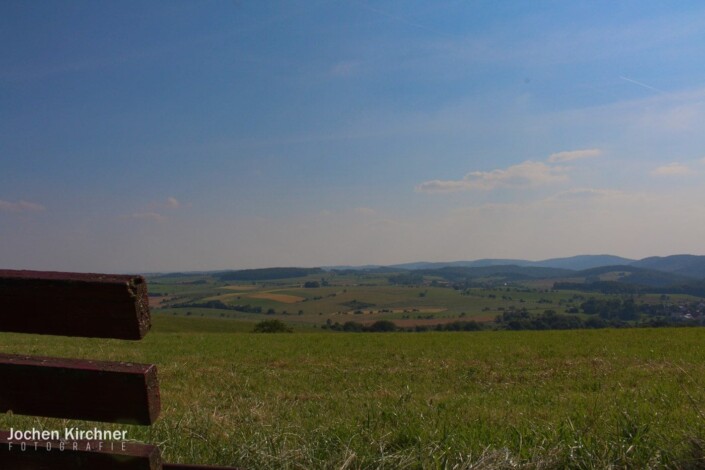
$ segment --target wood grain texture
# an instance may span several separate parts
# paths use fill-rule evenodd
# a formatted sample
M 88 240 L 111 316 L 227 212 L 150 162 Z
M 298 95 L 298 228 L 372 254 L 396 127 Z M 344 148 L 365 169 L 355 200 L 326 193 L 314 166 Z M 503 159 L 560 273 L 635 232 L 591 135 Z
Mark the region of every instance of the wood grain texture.
M 146 282 L 143 276 L 103 274 L 34 271 L 0 270 L 0 331 L 72 336 L 112 338 L 139 340 L 149 331 L 151 325 Z
M 160 413 L 160 398 L 156 366 L 141 364 L 0 354 L 0 412 L 11 411 L 17 414 L 131 424 L 152 424 Z

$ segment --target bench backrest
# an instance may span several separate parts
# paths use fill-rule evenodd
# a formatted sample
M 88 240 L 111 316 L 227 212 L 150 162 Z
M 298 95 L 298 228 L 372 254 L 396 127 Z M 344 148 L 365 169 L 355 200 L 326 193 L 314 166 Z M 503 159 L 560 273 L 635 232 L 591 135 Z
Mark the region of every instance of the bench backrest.
M 0 353 L 0 411 L 17 414 L 129 424 L 151 425 L 158 418 L 160 411 L 160 398 L 156 365 L 4 354 Z M 0 270 L 0 332 L 9 332 L 138 340 L 145 337 L 151 326 L 146 280 L 141 276 L 6 270 Z M 108 440 L 80 440 L 69 442 L 49 438 L 28 440 L 12 437 L 8 431 L 0 431 L 0 469 L 63 469 L 188 470 L 224 468 L 162 463 L 159 447 L 147 444 L 131 443 L 115 445 Z

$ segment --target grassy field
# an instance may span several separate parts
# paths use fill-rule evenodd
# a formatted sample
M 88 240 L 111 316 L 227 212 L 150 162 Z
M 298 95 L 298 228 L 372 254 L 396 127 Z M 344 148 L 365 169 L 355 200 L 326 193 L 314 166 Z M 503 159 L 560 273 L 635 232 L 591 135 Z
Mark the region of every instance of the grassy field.
M 224 318 L 254 323 L 267 319 L 278 319 L 298 329 L 326 328 L 351 322 L 368 325 L 381 320 L 393 321 L 399 327 L 412 329 L 418 327 L 430 328 L 458 321 L 477 321 L 493 328 L 496 318 L 509 311 L 525 311 L 532 315 L 540 315 L 547 311 L 563 314 L 576 315 L 584 320 L 588 319 L 581 310 L 581 304 L 589 298 L 623 300 L 629 298 L 641 305 L 645 304 L 661 306 L 665 303 L 671 305 L 671 312 L 679 316 L 678 306 L 702 303 L 700 298 L 676 294 L 668 295 L 641 293 L 637 295 L 610 294 L 553 289 L 551 285 L 538 285 L 534 280 L 512 281 L 495 280 L 486 285 L 467 287 L 452 284 L 433 276 L 423 276 L 423 280 L 414 285 L 402 285 L 391 283 L 395 275 L 364 272 L 350 273 L 329 272 L 295 278 L 258 281 L 224 281 L 215 274 L 197 274 L 177 277 L 157 276 L 149 281 L 152 306 L 155 312 L 178 316 Z M 639 320 L 650 321 L 654 317 L 642 316 Z M 314 283 L 316 287 L 305 287 L 307 282 Z
M 252 323 L 229 320 L 155 315 L 155 330 L 140 342 L 0 334 L 1 352 L 158 363 L 163 405 L 162 418 L 152 427 L 126 426 L 129 438 L 160 444 L 167 459 L 174 462 L 231 465 L 253 468 L 641 468 L 653 467 L 702 468 L 705 442 L 705 328 L 682 328 L 519 332 L 348 334 L 298 332 L 272 335 L 250 333 Z M 7 415 L 0 417 L 0 428 L 41 426 L 53 429 L 85 423 Z
M 277 318 L 301 328 L 321 327 L 330 321 L 342 323 L 353 321 L 369 324 L 379 320 L 397 321 L 400 326 L 429 325 L 459 320 L 491 321 L 505 310 L 524 308 L 531 312 L 541 312 L 551 308 L 563 313 L 569 306 L 579 305 L 579 293 L 570 291 L 549 291 L 521 286 L 469 289 L 465 291 L 428 285 L 410 286 L 391 285 L 386 276 L 370 274 L 347 275 L 329 274 L 326 280 L 328 284 L 317 288 L 302 288 L 306 280 L 317 281 L 322 278 L 314 276 L 268 281 L 226 283 L 207 275 L 174 278 L 162 277 L 150 281 L 150 292 L 160 294 L 152 299 L 154 311 L 178 316 L 187 316 L 228 318 L 254 322 L 269 318 Z M 238 305 L 261 309 L 261 313 L 244 312 L 223 308 L 203 308 L 198 305 L 215 301 L 232 308 Z

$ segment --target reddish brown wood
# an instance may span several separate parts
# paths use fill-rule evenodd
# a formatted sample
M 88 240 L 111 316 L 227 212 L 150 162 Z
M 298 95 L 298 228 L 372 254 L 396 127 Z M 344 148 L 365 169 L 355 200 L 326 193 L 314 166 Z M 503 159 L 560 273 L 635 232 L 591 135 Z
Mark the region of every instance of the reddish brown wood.
M 14 439 L 8 440 L 11 434 L 7 431 L 0 431 L 0 469 L 17 470 L 73 470 L 78 469 L 95 470 L 158 470 L 162 468 L 159 450 L 156 446 L 117 441 L 66 441 L 62 450 L 61 441 L 54 440 L 46 441 L 25 441 Z
M 0 412 L 121 423 L 151 424 L 157 419 L 160 409 L 160 399 L 155 365 L 151 365 L 0 354 Z M 80 273 L 0 270 L 0 331 L 27 333 L 126 339 L 141 339 L 151 327 L 146 281 L 140 276 Z M 161 464 L 159 449 L 155 446 L 115 441 L 24 441 L 9 439 L 9 431 L 0 431 L 0 469 L 27 470 L 102 469 L 149 470 L 237 470 L 236 468 L 178 464 Z
M 142 276 L 9 270 L 0 270 L 0 331 L 75 336 L 129 339 L 141 339 L 149 330 L 151 323 L 148 303 L 147 284 Z
M 18 414 L 121 423 L 150 424 L 156 420 L 161 410 L 156 365 L 25 356 L 0 354 L 0 412 L 11 411 Z

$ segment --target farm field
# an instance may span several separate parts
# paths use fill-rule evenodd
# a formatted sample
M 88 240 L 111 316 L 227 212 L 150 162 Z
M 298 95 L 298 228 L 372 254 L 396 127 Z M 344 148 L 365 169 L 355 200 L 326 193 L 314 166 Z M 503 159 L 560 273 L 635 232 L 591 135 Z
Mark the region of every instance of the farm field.
M 298 329 L 335 329 L 350 321 L 365 326 L 380 321 L 391 321 L 398 327 L 407 329 L 430 328 L 456 322 L 477 322 L 492 328 L 496 319 L 508 312 L 524 312 L 532 317 L 547 313 L 576 316 L 587 321 L 583 305 L 589 299 L 600 301 L 631 301 L 640 306 L 650 306 L 660 310 L 656 313 L 627 315 L 627 321 L 632 325 L 655 320 L 657 314 L 670 323 L 692 312 L 690 323 L 701 324 L 705 305 L 700 297 L 676 293 L 616 293 L 552 288 L 557 281 L 576 281 L 580 278 L 546 279 L 526 279 L 514 280 L 497 275 L 485 278 L 451 282 L 435 275 L 418 275 L 389 272 L 385 273 L 324 271 L 314 274 L 282 279 L 228 280 L 217 274 L 201 274 L 174 276 L 157 276 L 149 279 L 152 307 L 155 312 L 179 316 L 227 318 L 255 323 L 267 319 L 278 319 Z M 604 279 L 622 279 L 610 271 L 603 274 Z M 412 282 L 398 283 L 405 277 L 413 276 Z M 266 268 L 255 273 L 270 272 Z
M 174 462 L 231 465 L 254 468 L 597 468 L 698 467 L 705 455 L 705 347 L 704 328 L 620 329 L 527 332 L 495 331 L 452 333 L 347 334 L 298 331 L 292 334 L 254 334 L 246 321 L 155 314 L 153 331 L 141 342 L 1 334 L 2 352 L 156 363 L 159 368 L 163 408 L 161 419 L 152 427 L 121 426 L 131 439 L 160 443 L 167 458 Z M 86 423 L 3 415 L 0 426 L 61 428 Z

